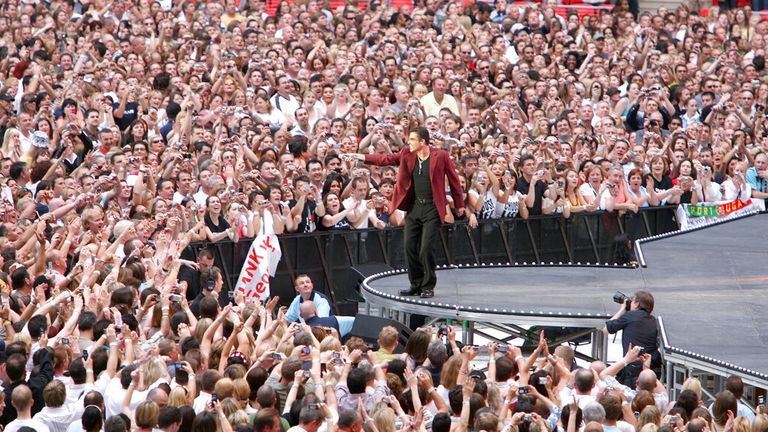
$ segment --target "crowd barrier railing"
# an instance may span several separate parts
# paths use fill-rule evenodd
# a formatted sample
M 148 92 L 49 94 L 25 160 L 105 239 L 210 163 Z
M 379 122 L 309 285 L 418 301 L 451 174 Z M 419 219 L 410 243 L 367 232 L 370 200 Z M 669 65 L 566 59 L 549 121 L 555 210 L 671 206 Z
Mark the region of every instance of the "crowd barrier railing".
M 637 214 L 631 213 L 620 215 L 615 212 L 574 213 L 567 219 L 560 215 L 534 216 L 527 218 L 480 220 L 477 228 L 469 228 L 466 223 L 446 224 L 439 230 L 439 240 L 434 246 L 437 265 L 458 265 L 498 263 L 568 262 L 621 264 L 634 259 L 631 252 L 632 240 L 673 231 L 678 228 L 674 206 L 643 208 Z M 356 294 L 359 275 L 354 268 L 358 266 L 387 266 L 393 268 L 405 268 L 403 227 L 378 230 L 326 231 L 307 234 L 290 234 L 278 236 L 283 255 L 271 284 L 271 294 L 280 296 L 285 304 L 295 295 L 292 282 L 298 274 L 308 274 L 313 280 L 316 289 L 330 296 L 337 308 L 346 303 L 356 303 L 359 299 Z M 215 265 L 222 270 L 227 292 L 233 289 L 251 243 L 246 237 L 237 243 L 229 241 L 213 243 L 201 242 L 191 244 L 187 257 L 192 258 L 200 248 L 208 247 L 214 251 Z

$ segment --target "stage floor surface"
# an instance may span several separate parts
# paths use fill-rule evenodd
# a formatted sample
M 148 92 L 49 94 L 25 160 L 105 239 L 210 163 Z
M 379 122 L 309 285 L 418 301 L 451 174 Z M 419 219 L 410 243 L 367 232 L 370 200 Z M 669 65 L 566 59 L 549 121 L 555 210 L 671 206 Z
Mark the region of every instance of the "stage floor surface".
M 643 288 L 655 296 L 655 316 L 662 317 L 669 346 L 728 363 L 768 376 L 768 322 L 765 317 L 768 313 L 768 214 L 761 214 L 641 243 L 645 267 L 616 267 L 567 265 L 503 266 L 442 269 L 438 271 L 438 282 L 433 299 L 425 301 L 415 297 L 398 297 L 398 291 L 408 287 L 407 275 L 403 273 L 369 277 L 363 287 L 363 295 L 370 301 L 396 310 L 444 318 L 455 318 L 504 323 L 598 327 L 619 308 L 611 300 L 616 289 L 629 294 Z

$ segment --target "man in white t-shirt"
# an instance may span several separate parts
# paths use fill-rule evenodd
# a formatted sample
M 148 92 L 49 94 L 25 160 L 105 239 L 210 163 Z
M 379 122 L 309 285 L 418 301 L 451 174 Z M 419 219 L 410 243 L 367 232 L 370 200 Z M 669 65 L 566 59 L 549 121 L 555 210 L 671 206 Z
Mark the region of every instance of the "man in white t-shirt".
M 377 228 L 383 228 L 387 225 L 377 217 L 374 209 L 368 206 L 369 200 L 365 199 L 368 194 L 369 186 L 367 178 L 361 176 L 353 179 L 350 186 L 352 189 L 352 194 L 343 201 L 344 208 L 348 208 L 356 206 L 355 213 L 357 215 L 367 212 L 367 216 L 361 219 L 354 227 L 356 229 L 364 229 L 370 226 L 369 221 Z
M 11 432 L 16 432 L 23 427 L 29 427 L 39 432 L 50 432 L 49 428 L 40 421 L 32 419 L 31 411 L 33 403 L 32 393 L 29 387 L 22 384 L 15 388 L 12 393 L 12 405 L 17 411 L 17 415 L 16 419 L 10 422 L 4 429 L 4 431 Z
M 295 111 L 300 107 L 299 101 L 290 93 L 294 88 L 292 81 L 287 75 L 281 75 L 276 79 L 277 83 L 277 91 L 273 97 L 270 100 L 271 105 L 284 114 L 288 119 L 294 120 Z
M 447 87 L 447 83 L 445 79 L 441 77 L 433 79 L 432 87 L 433 91 L 422 97 L 420 101 L 427 116 L 439 116 L 439 113 L 442 108 L 447 108 L 453 113 L 458 116 L 460 114 L 457 103 L 454 97 L 446 93 Z
M 588 404 L 595 401 L 593 394 L 593 390 L 596 384 L 595 375 L 591 369 L 579 369 L 574 374 L 574 384 L 573 389 L 566 387 L 564 387 L 560 394 L 561 400 L 565 404 L 570 403 L 573 397 L 577 399 L 579 407 L 583 409 Z

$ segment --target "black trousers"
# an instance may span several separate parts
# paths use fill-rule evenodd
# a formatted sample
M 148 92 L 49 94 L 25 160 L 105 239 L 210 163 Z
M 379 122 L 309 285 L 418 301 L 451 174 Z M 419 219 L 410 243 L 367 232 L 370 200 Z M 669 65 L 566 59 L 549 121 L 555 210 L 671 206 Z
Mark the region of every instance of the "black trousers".
M 440 225 L 439 215 L 434 203 L 430 201 L 421 201 L 417 199 L 406 217 L 404 233 L 405 257 L 411 288 L 422 291 L 429 290 L 434 290 L 436 284 L 435 261 L 432 249 L 435 243 Z

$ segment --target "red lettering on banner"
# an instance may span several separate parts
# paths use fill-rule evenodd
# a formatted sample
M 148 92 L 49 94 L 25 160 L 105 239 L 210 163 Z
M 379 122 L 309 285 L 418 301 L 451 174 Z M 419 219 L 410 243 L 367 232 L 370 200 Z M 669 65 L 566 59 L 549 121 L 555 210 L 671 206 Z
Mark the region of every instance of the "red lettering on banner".
M 264 273 L 263 275 L 262 273 L 261 280 L 257 283 L 256 288 L 255 287 L 256 292 L 261 293 L 265 292 L 269 287 L 270 282 L 269 275 L 268 273 Z
M 254 271 L 257 270 L 258 266 L 260 262 L 263 257 L 257 254 L 255 250 L 250 253 L 247 259 L 247 266 L 245 269 L 247 277 L 243 277 L 242 282 L 247 285 L 253 278 Z
M 265 236 L 263 241 L 260 247 L 263 249 L 267 249 L 267 247 L 270 251 L 274 251 L 274 249 L 272 245 L 271 244 L 271 236 Z

